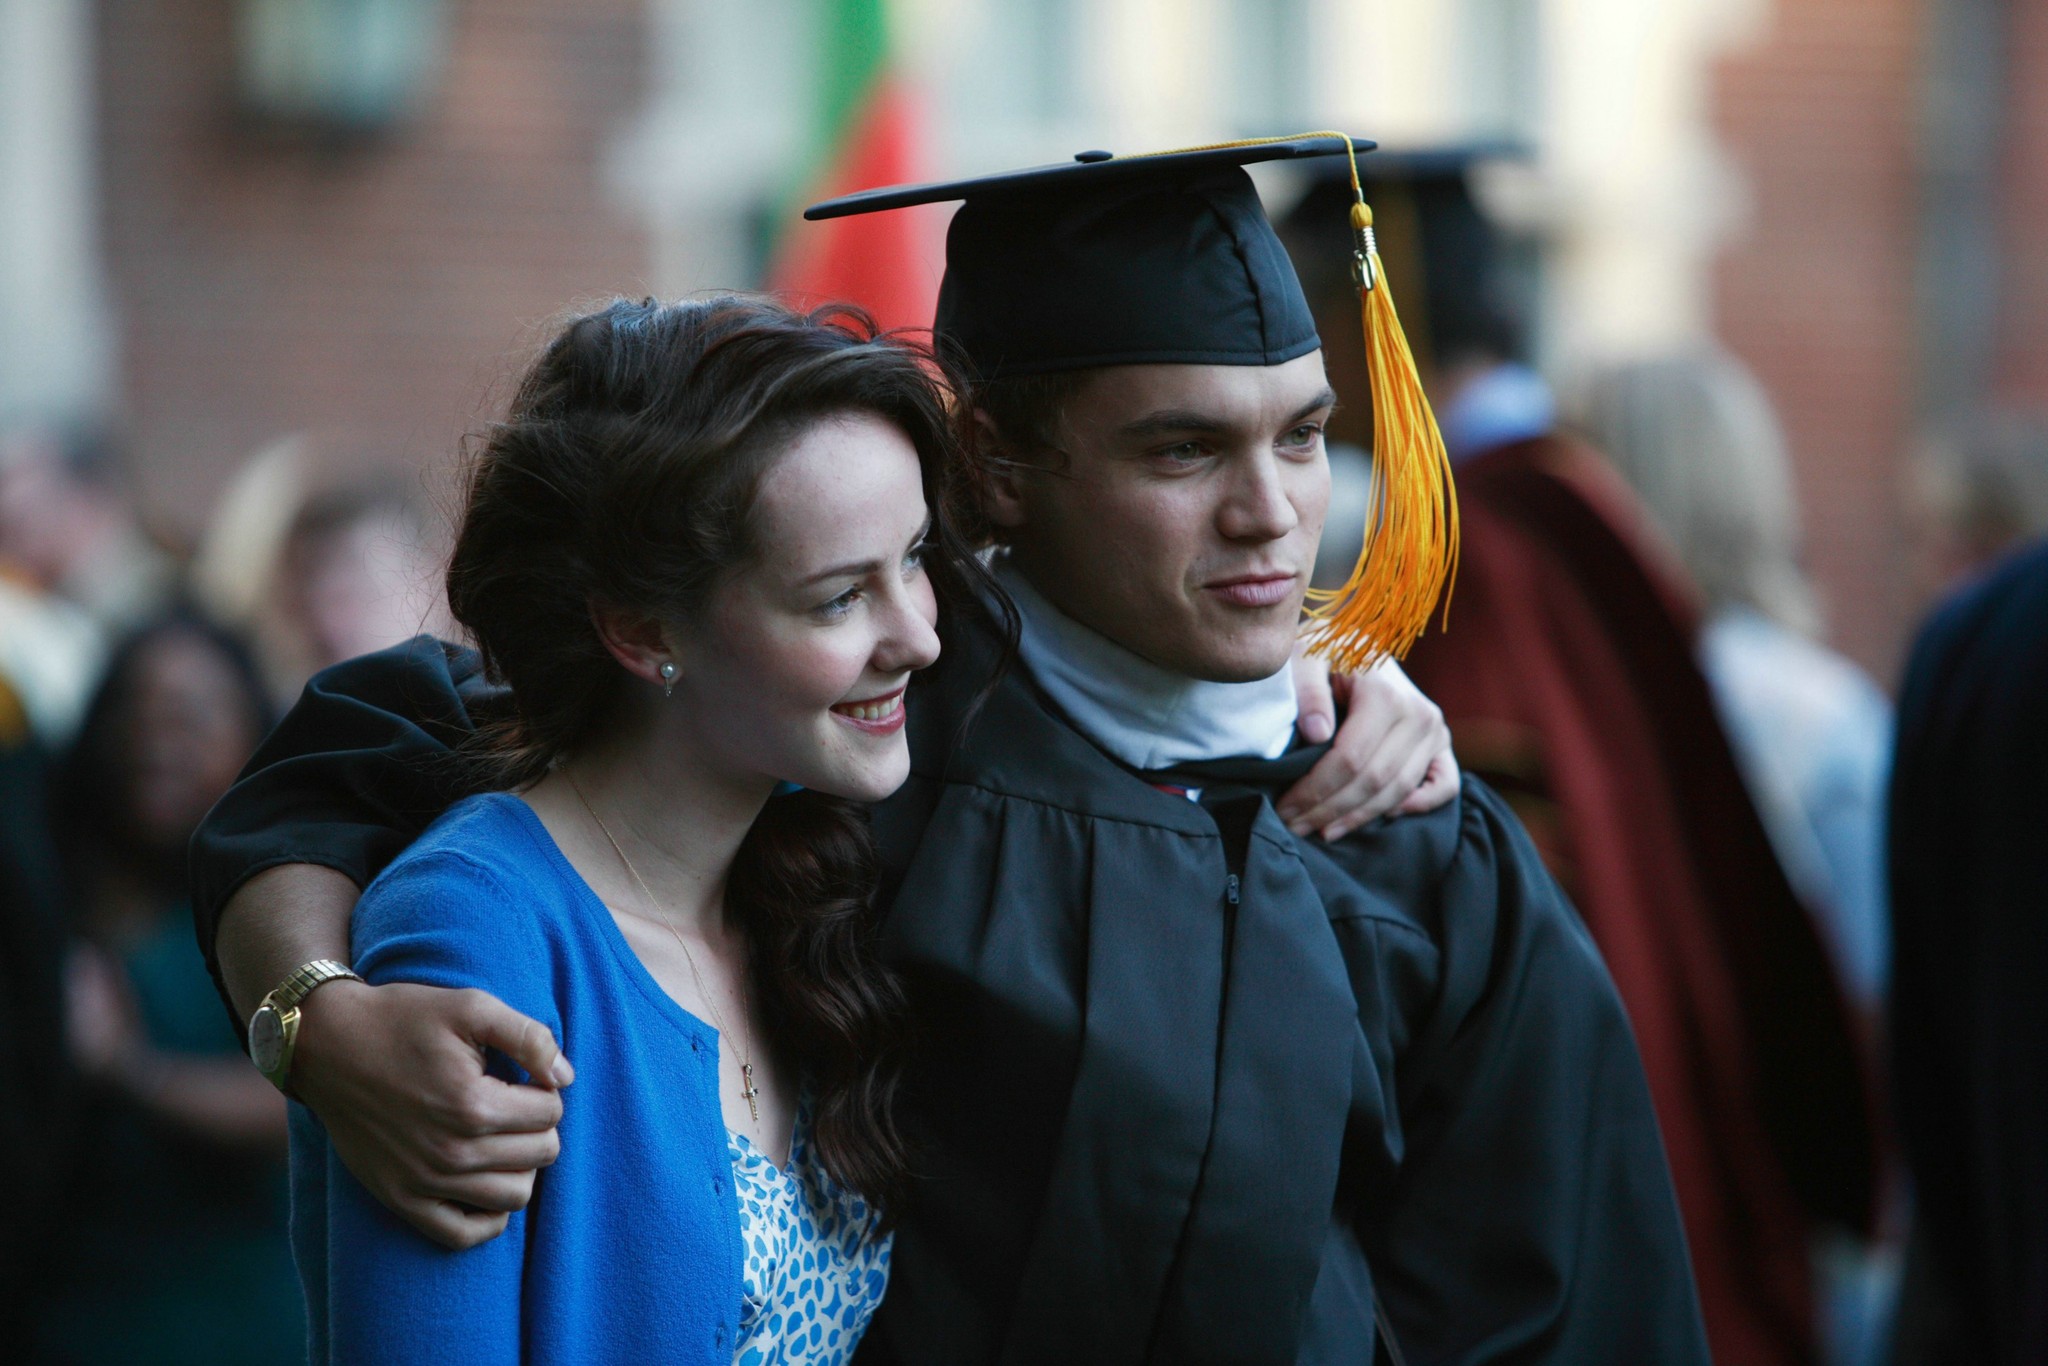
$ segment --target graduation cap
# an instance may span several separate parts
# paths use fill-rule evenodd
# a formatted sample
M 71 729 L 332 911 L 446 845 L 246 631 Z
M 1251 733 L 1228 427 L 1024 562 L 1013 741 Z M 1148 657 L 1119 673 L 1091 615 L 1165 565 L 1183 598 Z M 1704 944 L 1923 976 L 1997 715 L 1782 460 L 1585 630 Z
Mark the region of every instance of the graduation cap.
M 1395 284 L 1408 309 L 1407 336 L 1424 372 L 1454 364 L 1474 354 L 1503 359 L 1524 359 L 1530 282 L 1517 248 L 1482 211 L 1471 192 L 1471 177 L 1478 167 L 1527 158 L 1530 149 L 1514 142 L 1492 141 L 1398 151 L 1379 151 L 1361 167 L 1364 193 L 1376 209 L 1377 230 L 1389 249 Z M 1343 216 L 1355 194 L 1348 177 L 1335 167 L 1316 166 L 1309 186 L 1276 227 L 1296 262 L 1312 304 L 1332 298 L 1343 284 L 1338 271 L 1323 264 L 1346 246 Z
M 1398 320 L 1357 172 L 1357 151 L 1375 144 L 1339 133 L 1314 133 L 1125 156 L 1089 150 L 1069 162 L 965 180 L 870 190 L 814 204 L 804 212 L 812 220 L 962 200 L 951 226 L 934 335 L 963 359 L 977 382 L 1126 363 L 1277 365 L 1319 349 L 1320 343 L 1300 282 L 1243 166 L 1254 163 L 1346 154 L 1354 193 L 1342 216 L 1350 226 L 1350 266 L 1362 300 L 1374 418 L 1374 509 L 1357 566 L 1345 586 L 1310 592 L 1310 647 L 1340 669 L 1357 670 L 1413 644 L 1455 571 L 1458 526 L 1449 462 Z

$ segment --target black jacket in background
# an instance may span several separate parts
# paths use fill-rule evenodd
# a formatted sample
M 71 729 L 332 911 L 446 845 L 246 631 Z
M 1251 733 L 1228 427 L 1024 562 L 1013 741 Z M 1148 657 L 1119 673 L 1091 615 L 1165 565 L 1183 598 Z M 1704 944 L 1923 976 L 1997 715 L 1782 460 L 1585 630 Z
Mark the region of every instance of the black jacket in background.
M 1901 698 L 1890 812 L 1893 1055 L 1898 1116 L 1916 1195 L 1916 1221 L 1902 1296 L 1897 1366 L 2030 1366 L 2048 1362 L 2048 544 L 2017 558 L 1947 603 L 1924 627 L 1912 653 Z
M 0 737 L 0 1168 L 12 1183 L 5 1214 L 0 1214 L 0 1361 L 25 1355 L 65 1217 L 66 1179 L 76 1136 L 76 1080 L 70 1066 L 65 1028 L 63 967 L 67 941 L 68 896 L 48 809 L 49 764 L 27 733 Z
M 1199 804 L 1123 769 L 1075 731 L 1015 672 L 999 681 L 962 738 L 961 721 L 994 666 L 995 645 L 976 620 L 947 630 L 947 658 L 911 691 L 912 780 L 875 817 L 885 863 L 886 951 L 907 979 L 923 1042 L 906 1103 L 924 1149 L 922 1178 L 900 1217 L 890 1291 L 862 1349 L 861 1361 L 933 1366 L 1004 1362 L 1371 1363 L 1376 1289 L 1411 1363 L 1703 1363 L 1707 1361 L 1682 1233 L 1639 1061 L 1619 1001 L 1586 933 L 1504 805 L 1479 782 L 1437 813 L 1377 824 L 1332 847 L 1293 839 L 1269 800 L 1314 758 L 1231 762 L 1171 776 L 1203 791 Z M 219 901 L 253 870 L 308 859 L 367 879 L 462 786 L 440 753 L 485 701 L 472 657 L 425 640 L 322 674 L 194 845 L 203 944 Z

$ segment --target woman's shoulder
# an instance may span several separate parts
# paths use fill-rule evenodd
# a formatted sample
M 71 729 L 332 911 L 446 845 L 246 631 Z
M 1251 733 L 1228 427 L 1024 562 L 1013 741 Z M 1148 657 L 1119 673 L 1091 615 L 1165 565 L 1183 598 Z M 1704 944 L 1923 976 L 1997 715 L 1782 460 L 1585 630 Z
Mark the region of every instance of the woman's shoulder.
M 526 804 L 511 793 L 495 792 L 467 797 L 450 806 L 370 884 L 373 891 L 386 884 L 431 879 L 476 883 L 526 875 L 546 866 L 527 823 L 533 819 Z
M 354 935 L 358 951 L 377 939 L 429 929 L 447 933 L 469 929 L 487 931 L 491 937 L 530 941 L 571 910 L 571 893 L 531 810 L 519 797 L 503 792 L 470 797 L 453 805 L 369 885 L 355 910 Z

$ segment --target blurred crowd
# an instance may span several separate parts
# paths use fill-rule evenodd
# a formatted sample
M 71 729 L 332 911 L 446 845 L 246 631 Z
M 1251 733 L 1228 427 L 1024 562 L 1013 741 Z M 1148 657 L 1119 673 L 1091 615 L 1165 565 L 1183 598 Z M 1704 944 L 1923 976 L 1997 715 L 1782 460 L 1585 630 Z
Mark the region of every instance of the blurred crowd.
M 99 431 L 18 427 L 0 433 L 0 1148 L 20 1195 L 0 1230 L 0 1355 L 56 1362 L 236 1362 L 293 1358 L 305 1339 L 285 1235 L 284 1102 L 243 1059 L 195 946 L 183 880 L 187 839 L 311 672 L 424 631 L 444 631 L 433 520 L 401 484 L 318 480 L 304 450 L 288 442 L 251 459 L 196 546 L 169 547 L 141 521 L 118 444 Z M 1875 679 L 1827 644 L 1826 608 L 1802 566 L 1800 518 L 1785 441 L 1762 386 L 1730 356 L 1702 350 L 1631 362 L 1554 395 L 1506 335 L 1441 312 L 1428 323 L 1438 350 L 1434 393 L 1454 458 L 1539 437 L 1595 454 L 1631 536 L 1684 596 L 1694 662 L 1779 867 L 1813 925 L 1875 1072 L 1889 1028 L 1898 1057 L 1910 1056 L 1921 1017 L 1889 1006 L 1895 938 L 1885 834 L 1893 784 L 1896 679 Z M 1930 438 L 1912 465 L 1910 556 L 1928 607 L 1994 580 L 2048 532 L 2048 424 L 2004 415 Z M 1888 1360 L 1915 1198 L 1929 1146 L 1880 1140 L 1886 1196 L 1876 1212 L 1815 1241 L 1816 1339 L 1827 1362 L 1853 1366 Z M 1331 433 L 1336 490 L 1327 574 L 1341 580 L 1368 512 L 1369 460 L 1338 423 Z M 1517 771 L 1477 726 L 1456 730 L 1461 757 L 1516 796 Z M 1592 908 L 1596 834 L 1581 829 L 1565 882 Z M 1547 855 L 1562 816 L 1532 799 L 1517 804 Z M 1345 351 L 1333 341 L 1332 377 L 1348 393 Z M 1649 715 L 1680 704 L 1665 695 L 1632 698 Z M 2003 892 L 2048 906 L 2048 885 Z
M 137 513 L 118 449 L 98 432 L 21 427 L 0 434 L 0 1159 L 15 1176 L 15 1206 L 0 1224 L 0 1359 L 59 1362 L 250 1363 L 303 1356 L 303 1309 L 286 1242 L 285 1102 L 244 1059 L 195 944 L 186 888 L 186 843 L 306 677 L 324 665 L 440 627 L 435 553 L 417 500 L 389 482 L 316 482 L 293 447 L 253 460 L 201 545 L 185 554 L 152 536 Z

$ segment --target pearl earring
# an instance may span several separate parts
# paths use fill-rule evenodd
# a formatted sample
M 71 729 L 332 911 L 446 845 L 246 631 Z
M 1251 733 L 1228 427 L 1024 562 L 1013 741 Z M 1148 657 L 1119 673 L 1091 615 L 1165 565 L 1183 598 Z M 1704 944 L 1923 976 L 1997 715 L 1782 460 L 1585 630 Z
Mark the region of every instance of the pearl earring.
M 674 686 L 677 673 L 677 667 L 673 661 L 663 662 L 658 672 L 663 682 L 664 698 L 672 696 Z

